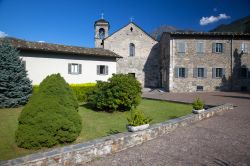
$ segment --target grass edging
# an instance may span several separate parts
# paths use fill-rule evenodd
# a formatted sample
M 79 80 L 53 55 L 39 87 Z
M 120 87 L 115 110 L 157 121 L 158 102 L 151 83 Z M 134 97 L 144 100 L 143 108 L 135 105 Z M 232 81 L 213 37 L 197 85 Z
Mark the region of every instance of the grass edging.
M 74 165 L 88 162 L 98 157 L 117 152 L 156 138 L 164 134 L 169 133 L 179 127 L 184 126 L 190 125 L 201 120 L 209 118 L 217 114 L 233 109 L 235 107 L 231 104 L 227 103 L 219 106 L 208 109 L 200 114 L 191 114 L 181 117 L 152 125 L 148 129 L 134 133 L 128 132 L 121 133 L 109 136 L 91 141 L 83 143 L 72 145 L 66 146 L 61 148 L 57 148 L 50 151 L 37 153 L 11 160 L 4 161 L 0 161 L 0 165 L 48 165 Z

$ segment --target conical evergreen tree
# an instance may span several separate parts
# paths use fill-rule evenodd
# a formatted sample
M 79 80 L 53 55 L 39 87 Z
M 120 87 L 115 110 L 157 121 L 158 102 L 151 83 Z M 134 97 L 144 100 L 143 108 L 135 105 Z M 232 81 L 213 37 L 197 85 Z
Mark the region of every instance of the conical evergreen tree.
M 22 61 L 19 57 L 19 53 L 17 49 L 10 44 L 11 43 L 6 40 L 8 39 L 0 39 L 0 108 L 4 108 L 15 107 L 25 104 L 30 96 L 32 92 L 32 87 L 31 82 L 27 77 L 27 72 L 25 69 L 24 63 L 22 63 Z

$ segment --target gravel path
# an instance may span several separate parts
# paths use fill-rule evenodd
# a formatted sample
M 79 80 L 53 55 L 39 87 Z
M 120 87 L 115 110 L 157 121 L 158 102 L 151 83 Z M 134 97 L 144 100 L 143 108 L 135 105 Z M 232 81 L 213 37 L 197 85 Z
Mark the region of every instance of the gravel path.
M 143 165 L 176 165 L 180 166 L 187 165 L 203 165 L 226 166 L 242 166 L 240 165 L 250 166 L 250 94 L 217 92 L 207 93 L 194 93 L 182 94 L 184 93 L 175 94 L 155 92 L 150 93 L 144 93 L 144 97 L 156 98 L 160 99 L 190 102 L 197 96 L 206 101 L 206 104 L 215 104 L 232 103 L 237 106 L 235 109 L 223 114 L 222 116 L 217 116 L 197 123 L 191 126 L 178 128 L 171 133 L 150 141 L 138 146 L 107 156 L 103 158 L 95 160 L 87 164 L 92 165 L 108 166 L 113 165 L 134 165 L 138 166 Z

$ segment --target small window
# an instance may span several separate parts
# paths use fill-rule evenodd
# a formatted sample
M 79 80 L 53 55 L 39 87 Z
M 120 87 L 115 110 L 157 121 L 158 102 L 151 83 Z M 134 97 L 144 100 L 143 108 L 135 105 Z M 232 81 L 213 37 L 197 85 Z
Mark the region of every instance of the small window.
M 196 49 L 197 53 L 199 54 L 203 54 L 204 52 L 204 42 L 197 42 Z
M 129 48 L 129 56 L 135 56 L 135 45 L 132 43 L 130 43 Z
M 240 69 L 240 73 L 238 74 L 240 74 L 240 78 L 247 78 L 247 68 L 244 68 L 244 67 Z
M 127 73 L 134 78 L 135 78 L 135 73 Z
M 69 64 L 68 65 L 68 73 L 71 74 L 81 74 L 82 70 L 81 72 L 82 69 L 81 64 L 71 63 Z
M 212 71 L 212 77 L 215 78 L 222 78 L 225 74 L 225 69 L 223 68 L 213 68 Z
M 103 40 L 105 37 L 105 30 L 102 28 L 100 28 L 99 31 L 99 38 Z
M 202 78 L 205 77 L 204 72 L 205 71 L 204 68 L 197 68 L 197 76 L 198 78 Z
M 223 51 L 223 43 L 213 43 L 213 52 L 216 53 L 222 53 Z
M 242 43 L 241 45 L 241 49 L 242 53 L 248 53 L 248 47 L 246 43 Z
M 203 86 L 197 86 L 196 89 L 198 91 L 203 91 Z
M 185 68 L 179 68 L 179 72 L 178 70 L 179 77 L 185 78 Z
M 108 66 L 104 65 L 97 65 L 97 75 L 108 75 Z
M 24 67 L 25 71 L 26 69 L 26 61 L 24 60 L 22 60 L 21 63 Z
M 175 68 L 175 77 L 178 78 L 186 78 L 188 75 L 188 69 L 186 68 L 180 67 L 178 68 L 179 67 Z
M 184 42 L 178 42 L 177 45 L 177 52 L 180 53 L 185 53 L 186 51 L 186 43 Z

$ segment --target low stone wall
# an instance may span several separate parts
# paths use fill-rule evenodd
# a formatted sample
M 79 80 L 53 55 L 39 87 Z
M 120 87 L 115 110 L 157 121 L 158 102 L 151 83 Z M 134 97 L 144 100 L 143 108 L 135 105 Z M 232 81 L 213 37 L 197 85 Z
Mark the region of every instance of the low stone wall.
M 121 151 L 134 146 L 153 139 L 170 132 L 181 126 L 186 126 L 198 121 L 208 118 L 227 110 L 233 109 L 233 104 L 225 104 L 220 106 L 214 107 L 207 110 L 200 114 L 192 114 L 178 118 L 166 121 L 162 123 L 155 124 L 151 126 L 145 130 L 133 133 L 129 132 L 120 133 L 120 134 L 113 135 L 92 141 L 84 143 L 77 144 L 55 149 L 51 151 L 40 153 L 38 153 L 15 159 L 6 161 L 0 161 L 0 165 L 20 165 L 24 166 L 31 165 L 37 166 L 52 165 L 75 165 L 88 162 L 96 158 L 109 154 Z

